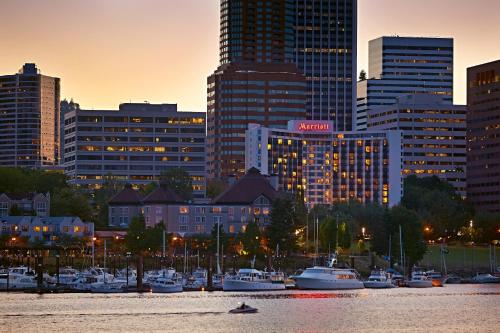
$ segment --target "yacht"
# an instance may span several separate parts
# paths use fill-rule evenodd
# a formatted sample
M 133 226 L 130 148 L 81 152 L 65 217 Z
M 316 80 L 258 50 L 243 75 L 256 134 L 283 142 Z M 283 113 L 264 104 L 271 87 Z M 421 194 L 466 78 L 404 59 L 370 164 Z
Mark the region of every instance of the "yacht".
M 485 274 L 479 274 L 479 273 L 474 277 L 472 278 L 472 282 L 475 283 L 500 283 L 500 277 L 497 277 L 487 273 Z
M 188 277 L 185 286 L 188 289 L 199 289 L 203 288 L 207 286 L 207 270 L 199 267 L 192 273 L 192 275 Z
M 279 278 L 278 275 L 270 273 L 265 273 L 255 269 L 251 268 L 249 269 L 239 269 L 236 275 L 227 275 L 222 282 L 224 291 L 260 291 L 283 290 L 285 289 L 284 280 Z
M 427 278 L 431 280 L 434 287 L 443 287 L 444 282 L 446 279 L 446 277 L 443 277 L 441 273 L 434 270 L 430 270 L 425 272 Z
M 92 283 L 90 287 L 90 292 L 93 293 L 123 293 L 125 285 L 123 283 L 119 282 L 113 282 L 109 283 L 103 282 L 95 282 L 97 283 Z
M 356 271 L 351 269 L 340 269 L 331 267 L 315 266 L 311 268 L 307 268 L 302 274 L 295 276 L 296 285 L 300 289 L 335 290 L 340 289 L 360 289 L 364 288 L 364 284 L 359 279 Z
M 433 287 L 433 284 L 431 279 L 429 279 L 423 271 L 413 271 L 412 273 L 411 280 L 407 282 L 408 287 L 413 288 L 426 288 Z
M 164 277 L 158 277 L 155 281 L 151 283 L 152 292 L 155 293 L 171 293 L 182 292 L 183 288 L 182 283 L 180 279 L 175 279 Z
M 389 273 L 387 273 L 383 270 L 376 270 L 372 271 L 368 279 L 368 280 L 363 282 L 365 288 L 375 288 L 379 289 L 384 288 L 392 288 L 396 287 L 392 282 L 392 280 Z

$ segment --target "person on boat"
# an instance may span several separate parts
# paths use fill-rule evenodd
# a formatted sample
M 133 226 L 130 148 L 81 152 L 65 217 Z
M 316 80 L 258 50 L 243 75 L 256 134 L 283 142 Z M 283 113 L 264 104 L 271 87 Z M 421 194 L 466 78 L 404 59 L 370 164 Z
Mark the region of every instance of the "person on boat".
M 243 309 L 242 310 L 246 308 L 246 306 L 244 302 L 243 302 L 239 308 L 239 309 Z

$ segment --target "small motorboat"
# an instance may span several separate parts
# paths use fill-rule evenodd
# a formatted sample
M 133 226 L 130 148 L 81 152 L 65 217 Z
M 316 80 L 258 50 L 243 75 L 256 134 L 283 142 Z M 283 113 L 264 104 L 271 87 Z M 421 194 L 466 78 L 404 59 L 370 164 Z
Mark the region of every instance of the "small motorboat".
M 475 283 L 500 283 L 500 277 L 497 277 L 487 273 L 483 273 L 483 274 L 478 273 L 475 277 L 472 278 L 472 282 Z
M 368 280 L 363 282 L 366 289 L 367 288 L 373 288 L 377 289 L 386 288 L 392 288 L 396 287 L 392 282 L 391 277 L 390 279 L 390 274 L 382 270 L 374 270 L 369 277 Z
M 243 313 L 241 314 L 248 313 L 256 313 L 258 310 L 255 308 L 249 306 L 244 303 L 243 304 L 234 309 L 233 309 L 228 312 L 234 314 L 238 314 Z

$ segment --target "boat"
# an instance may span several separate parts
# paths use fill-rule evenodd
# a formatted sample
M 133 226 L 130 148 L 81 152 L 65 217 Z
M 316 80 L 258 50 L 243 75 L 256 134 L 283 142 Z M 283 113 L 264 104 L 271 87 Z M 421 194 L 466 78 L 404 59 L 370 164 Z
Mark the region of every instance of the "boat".
M 207 285 L 207 270 L 199 267 L 187 278 L 187 280 L 185 284 L 185 288 L 191 290 L 198 290 L 206 287 Z
M 413 271 L 412 273 L 411 280 L 407 282 L 408 287 L 413 288 L 426 288 L 433 287 L 433 284 L 431 279 L 429 279 L 423 271 Z
M 475 277 L 472 278 L 472 282 L 475 283 L 500 283 L 500 277 L 497 277 L 492 275 L 488 273 L 481 273 L 483 274 L 478 273 Z
M 258 311 L 257 309 L 249 306 L 244 303 L 242 305 L 237 307 L 237 308 L 230 310 L 229 313 L 236 314 L 255 313 Z
M 462 283 L 462 279 L 458 276 L 449 276 L 445 279 L 444 283 L 449 284 L 460 284 Z
M 183 291 L 183 287 L 181 281 L 177 279 L 173 279 L 168 277 L 159 277 L 153 282 L 151 282 L 151 288 L 153 293 L 172 293 L 181 292 Z
M 256 269 L 250 268 L 239 269 L 236 275 L 229 275 L 225 276 L 222 283 L 224 291 L 260 291 L 283 290 L 285 289 L 285 285 L 284 280 L 279 278 L 278 275 L 274 275 L 271 273 L 265 273 Z
M 443 287 L 444 282 L 446 279 L 446 277 L 443 277 L 441 273 L 434 270 L 430 270 L 425 272 L 427 278 L 431 280 L 434 287 Z
M 106 293 L 104 294 L 113 293 L 123 293 L 124 291 L 124 285 L 121 283 L 111 282 L 113 283 L 98 282 L 97 283 L 93 283 L 90 288 L 90 292 L 93 293 Z
M 308 268 L 301 274 L 295 277 L 296 284 L 299 289 L 333 290 L 350 289 L 364 289 L 363 281 L 359 280 L 357 272 L 352 269 L 343 269 L 330 267 L 314 266 L 315 267 Z
M 376 270 L 372 271 L 368 279 L 368 280 L 363 282 L 365 288 L 372 288 L 377 289 L 388 288 L 392 288 L 396 287 L 392 282 L 392 280 L 389 273 L 387 273 L 383 270 Z

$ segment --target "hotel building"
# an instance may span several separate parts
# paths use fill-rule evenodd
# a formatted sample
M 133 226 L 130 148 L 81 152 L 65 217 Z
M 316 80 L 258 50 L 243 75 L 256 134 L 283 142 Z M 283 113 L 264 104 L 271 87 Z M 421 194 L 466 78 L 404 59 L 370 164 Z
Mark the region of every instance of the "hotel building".
M 500 213 L 500 60 L 468 68 L 467 73 L 467 105 L 468 109 L 467 118 L 467 197 L 474 205 L 477 211 L 488 211 Z
M 135 185 L 144 185 L 156 180 L 162 171 L 172 168 L 183 168 L 191 175 L 193 186 L 193 197 L 202 198 L 205 194 L 205 112 L 178 112 L 176 104 L 156 104 L 128 103 L 120 105 L 119 110 L 74 110 L 65 114 L 64 133 L 65 137 L 64 167 L 70 183 L 91 189 L 99 188 L 107 176 Z
M 60 124 L 60 82 L 59 78 L 41 75 L 35 64 L 27 63 L 22 68 L 18 74 L 0 76 L 0 167 L 17 167 L 40 168 L 58 165 L 60 156 L 60 134 L 59 130 Z
M 466 183 L 466 142 L 465 138 L 466 124 L 466 106 L 449 104 L 442 96 L 419 94 L 399 97 L 394 105 L 379 106 L 370 109 L 368 119 L 368 130 L 401 130 L 403 137 L 402 171 L 404 177 L 413 174 L 420 176 L 437 176 L 449 182 L 461 195 L 465 197 Z
M 332 121 L 289 121 L 287 129 L 268 128 L 252 123 L 246 133 L 246 168 L 256 167 L 264 174 L 277 176 L 280 190 L 292 192 L 303 192 L 306 203 L 309 207 L 319 204 L 329 204 L 354 200 L 361 202 L 376 202 L 390 206 L 399 204 L 402 194 L 401 159 L 401 131 L 377 131 L 341 132 L 333 131 Z
M 414 94 L 435 94 L 443 97 L 443 103 L 453 105 L 453 39 L 447 38 L 386 37 L 381 37 L 369 42 L 369 59 L 368 80 L 358 81 L 357 96 L 356 130 L 362 130 L 367 128 L 368 110 L 377 106 L 394 104 L 397 97 Z

